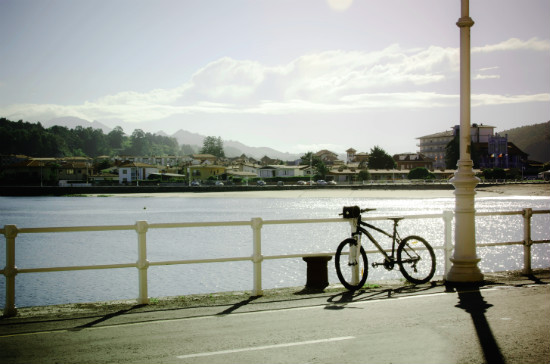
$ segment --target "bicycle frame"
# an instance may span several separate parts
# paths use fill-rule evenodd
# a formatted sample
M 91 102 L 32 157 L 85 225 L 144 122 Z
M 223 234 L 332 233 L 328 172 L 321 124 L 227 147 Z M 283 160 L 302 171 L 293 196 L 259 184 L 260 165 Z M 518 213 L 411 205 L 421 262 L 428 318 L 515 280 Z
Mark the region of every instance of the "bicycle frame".
M 397 219 L 393 219 L 394 223 L 393 228 L 393 233 L 391 234 L 375 226 L 362 221 L 360 216 L 350 221 L 352 227 L 352 238 L 356 240 L 357 244 L 354 252 L 351 246 L 350 249 L 350 256 L 352 256 L 351 262 L 352 261 L 356 263 L 360 253 L 361 243 L 361 234 L 366 235 L 371 242 L 376 246 L 379 251 L 384 257 L 385 262 L 393 263 L 394 261 L 396 245 L 396 241 L 400 240 L 400 237 L 397 231 L 398 221 Z M 392 245 L 391 256 L 387 254 L 380 244 L 369 231 L 362 227 L 363 226 L 376 231 L 392 239 Z

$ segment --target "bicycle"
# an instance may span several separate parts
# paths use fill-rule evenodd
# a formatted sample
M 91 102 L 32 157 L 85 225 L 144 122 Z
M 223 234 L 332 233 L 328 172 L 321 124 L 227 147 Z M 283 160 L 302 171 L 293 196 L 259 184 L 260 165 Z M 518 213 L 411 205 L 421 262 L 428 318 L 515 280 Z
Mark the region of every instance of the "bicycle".
M 368 275 L 368 261 L 366 253 L 361 243 L 361 236 L 366 235 L 384 257 L 384 261 L 372 263 L 373 269 L 381 266 L 390 271 L 394 269 L 397 263 L 403 276 L 410 282 L 414 284 L 420 284 L 428 282 L 434 275 L 436 266 L 435 255 L 431 246 L 424 238 L 413 235 L 401 239 L 397 230 L 398 224 L 404 217 L 388 217 L 387 219 L 393 221 L 393 232 L 389 233 L 380 228 L 362 221 L 361 213 L 372 211 L 376 209 L 361 209 L 357 206 L 346 206 L 340 215 L 349 220 L 352 226 L 352 236 L 341 242 L 336 251 L 335 260 L 336 272 L 341 283 L 349 290 L 357 290 L 364 286 Z M 392 239 L 391 254 L 387 253 L 380 244 L 366 228 L 374 230 Z

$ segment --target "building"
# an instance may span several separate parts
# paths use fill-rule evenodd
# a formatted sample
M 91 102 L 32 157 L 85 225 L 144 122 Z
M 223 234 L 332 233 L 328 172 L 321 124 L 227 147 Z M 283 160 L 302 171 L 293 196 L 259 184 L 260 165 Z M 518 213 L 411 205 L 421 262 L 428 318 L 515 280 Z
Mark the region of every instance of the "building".
M 335 164 L 338 160 L 338 155 L 335 153 L 328 150 L 321 150 L 314 154 L 316 156 L 320 158 L 322 162 L 326 164 L 327 165 L 331 165 Z
M 310 166 L 298 165 L 299 166 L 290 165 L 292 166 L 282 165 L 268 165 L 263 167 L 259 168 L 258 172 L 260 178 L 267 178 L 282 177 L 280 178 L 288 177 L 305 176 L 304 170 Z
M 148 179 L 149 175 L 153 173 L 158 173 L 159 169 L 155 166 L 139 162 L 128 162 L 119 166 L 118 170 L 119 180 L 119 184 L 125 184 L 138 183 L 139 180 L 144 180 Z
M 189 173 L 192 180 L 206 181 L 209 180 L 219 180 L 223 179 L 223 175 L 226 174 L 226 167 L 208 163 L 210 162 L 206 162 L 200 165 L 193 165 L 188 167 Z
M 449 131 L 441 132 L 417 138 L 419 141 L 419 153 L 433 160 L 433 169 L 445 169 L 446 167 L 445 161 L 446 147 L 454 138 L 456 133 L 461 129 L 458 124 Z M 477 144 L 480 155 L 486 154 L 486 150 L 482 147 L 487 145 L 489 138 L 493 136 L 495 127 L 482 124 L 473 123 L 470 129 L 471 139 L 472 144 Z
M 453 140 L 454 136 L 454 130 L 446 131 L 428 135 L 416 138 L 419 140 L 418 148 L 419 146 L 419 153 L 433 160 L 432 169 L 446 169 L 445 160 L 446 147 L 449 142 Z
M 426 156 L 421 153 L 406 153 L 402 154 L 397 154 L 393 156 L 394 161 L 395 161 L 397 166 L 397 170 L 411 170 L 417 168 L 425 168 L 429 170 L 433 170 L 433 166 L 434 160 Z
M 350 148 L 346 151 L 347 160 L 347 164 L 350 164 L 355 163 L 359 164 L 363 162 L 367 163 L 369 158 L 369 154 L 364 152 L 357 153 L 356 149 Z

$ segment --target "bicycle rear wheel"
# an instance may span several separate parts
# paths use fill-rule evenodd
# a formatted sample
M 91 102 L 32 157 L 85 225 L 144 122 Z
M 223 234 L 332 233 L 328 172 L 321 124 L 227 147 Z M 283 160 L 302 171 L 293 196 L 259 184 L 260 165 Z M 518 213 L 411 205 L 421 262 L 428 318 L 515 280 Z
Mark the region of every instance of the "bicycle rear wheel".
M 410 282 L 416 284 L 420 284 L 428 282 L 434 276 L 436 265 L 435 255 L 432 248 L 425 239 L 417 236 L 409 236 L 402 240 L 397 249 L 397 259 L 402 275 Z
M 343 286 L 350 290 L 357 290 L 364 286 L 368 275 L 368 263 L 367 256 L 363 247 L 360 248 L 360 253 L 356 259 L 350 255 L 350 251 L 356 251 L 357 245 L 357 240 L 349 238 L 340 243 L 337 249 L 335 257 L 335 263 L 337 275 Z

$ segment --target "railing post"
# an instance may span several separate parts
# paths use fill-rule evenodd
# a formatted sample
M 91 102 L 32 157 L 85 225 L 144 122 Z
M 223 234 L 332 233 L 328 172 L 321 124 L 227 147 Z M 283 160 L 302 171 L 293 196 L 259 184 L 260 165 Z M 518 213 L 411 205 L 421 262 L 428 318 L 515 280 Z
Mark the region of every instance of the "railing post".
M 260 218 L 251 218 L 251 224 L 253 231 L 253 254 L 252 258 L 253 264 L 253 287 L 252 296 L 259 296 L 263 295 L 262 286 L 262 265 L 263 257 L 261 253 L 261 231 L 263 224 L 263 220 Z
M 531 218 L 533 214 L 531 207 L 523 209 L 524 227 L 524 238 L 523 242 L 524 248 L 524 261 L 523 274 L 532 274 L 531 261 L 531 247 L 533 243 L 531 239 Z
M 444 277 L 445 281 L 447 279 L 447 275 L 451 269 L 452 263 L 450 259 L 452 255 L 453 250 L 452 231 L 452 221 L 454 215 L 452 211 L 443 211 L 444 229 Z
M 17 309 L 15 305 L 15 277 L 17 274 L 17 268 L 15 264 L 15 239 L 18 233 L 17 225 L 4 225 L 4 233 L 6 240 L 6 265 L 4 269 L 4 274 L 6 278 L 6 299 L 4 311 L 4 316 L 10 317 L 17 315 Z
M 138 236 L 138 258 L 137 265 L 139 277 L 139 295 L 137 300 L 138 304 L 148 304 L 149 302 L 148 292 L 147 271 L 149 266 L 149 262 L 147 259 L 146 234 L 148 229 L 148 225 L 147 221 L 137 221 L 135 226 Z

